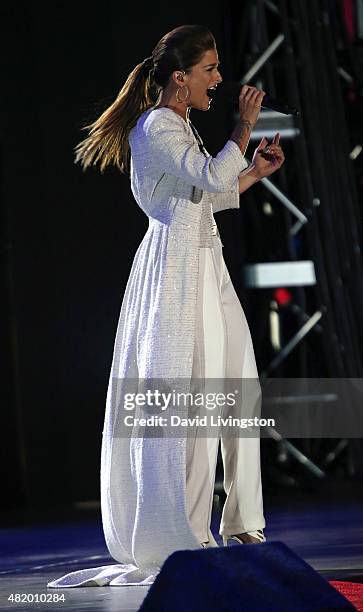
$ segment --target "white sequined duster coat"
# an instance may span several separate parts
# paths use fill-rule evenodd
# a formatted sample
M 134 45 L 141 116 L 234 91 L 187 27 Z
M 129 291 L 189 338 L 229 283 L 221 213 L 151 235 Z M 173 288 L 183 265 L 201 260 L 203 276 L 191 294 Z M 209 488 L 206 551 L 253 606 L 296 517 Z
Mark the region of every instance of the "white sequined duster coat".
M 237 144 L 230 139 L 215 157 L 201 151 L 189 123 L 169 108 L 163 107 L 144 112 L 130 133 L 131 163 L 131 188 L 136 202 L 149 218 L 149 227 L 135 255 L 123 300 L 116 336 L 107 401 L 102 448 L 101 487 L 102 517 L 106 543 L 113 558 L 123 565 L 115 566 L 116 584 L 130 584 L 151 581 L 163 562 L 175 550 L 199 547 L 186 515 L 185 492 L 185 439 L 127 438 L 118 433 L 120 385 L 125 378 L 150 378 L 191 379 L 195 330 L 199 247 L 209 245 L 213 217 L 211 207 L 214 213 L 224 209 L 239 207 L 239 189 L 238 176 L 248 165 Z

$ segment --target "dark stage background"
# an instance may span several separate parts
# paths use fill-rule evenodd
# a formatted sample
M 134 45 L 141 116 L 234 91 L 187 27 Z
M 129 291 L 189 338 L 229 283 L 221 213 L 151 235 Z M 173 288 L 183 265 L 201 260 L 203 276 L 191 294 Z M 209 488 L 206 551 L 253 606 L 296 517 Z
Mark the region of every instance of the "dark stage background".
M 100 450 L 107 385 L 119 312 L 134 254 L 147 228 L 147 219 L 133 199 L 128 177 L 110 169 L 103 177 L 96 168 L 83 173 L 74 163 L 73 149 L 84 135 L 80 127 L 96 118 L 114 99 L 132 68 L 150 54 L 159 37 L 179 25 L 196 22 L 208 26 L 215 35 L 224 80 L 239 80 L 281 30 L 285 33 L 284 45 L 252 84 L 263 84 L 269 92 L 303 109 L 299 136 L 294 142 L 282 141 L 288 162 L 274 182 L 295 201 L 308 220 L 305 231 L 287 239 L 292 222 L 288 212 L 260 185 L 241 197 L 241 211 L 226 211 L 216 216 L 223 242 L 225 259 L 251 328 L 259 371 L 267 368 L 275 354 L 269 338 L 271 303 L 278 300 L 274 292 L 245 289 L 242 272 L 245 262 L 313 259 L 317 274 L 317 287 L 292 290 L 288 296 L 293 308 L 277 303 L 285 341 L 320 307 L 324 315 L 315 329 L 291 356 L 287 365 L 274 371 L 279 376 L 362 377 L 363 367 L 363 298 L 361 200 L 363 168 L 361 155 L 354 170 L 347 154 L 362 141 L 363 39 L 342 29 L 341 3 L 319 0 L 306 7 L 304 0 L 269 2 L 203 2 L 126 4 L 109 2 L 97 7 L 88 3 L 10 4 L 1 8 L 2 35 L 1 156 L 1 267 L 2 311 L 0 334 L 2 349 L 2 398 L 1 467 L 3 511 L 46 508 L 99 499 Z M 221 149 L 235 124 L 230 110 L 212 103 L 209 113 L 190 113 L 211 155 Z M 333 476 L 363 475 L 362 441 L 354 440 L 341 447 L 350 451 Z M 266 442 L 264 466 L 283 460 L 284 452 Z M 330 452 L 330 445 L 310 446 L 314 461 Z M 355 86 L 339 79 L 338 67 L 351 73 Z M 251 142 L 247 153 L 250 158 L 257 143 Z M 275 473 L 276 483 L 290 483 Z

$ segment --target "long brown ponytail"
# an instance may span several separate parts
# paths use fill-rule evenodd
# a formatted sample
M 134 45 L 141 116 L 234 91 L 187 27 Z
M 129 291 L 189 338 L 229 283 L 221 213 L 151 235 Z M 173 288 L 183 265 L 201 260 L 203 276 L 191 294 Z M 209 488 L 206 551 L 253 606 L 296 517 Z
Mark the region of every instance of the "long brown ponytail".
M 75 147 L 76 154 L 75 163 L 80 161 L 84 171 L 91 165 L 100 164 L 100 170 L 102 174 L 107 166 L 114 165 L 123 173 L 129 173 L 129 151 L 128 136 L 131 129 L 136 122 L 138 116 L 155 103 L 150 94 L 150 66 L 146 61 L 138 64 L 129 75 L 124 85 L 118 94 L 114 102 L 92 123 L 83 127 L 82 130 L 89 130 L 89 135 Z
M 88 129 L 89 135 L 75 147 L 76 156 L 75 163 L 80 162 L 84 170 L 91 165 L 99 163 L 101 174 L 109 164 L 115 166 L 123 173 L 130 174 L 130 151 L 128 139 L 130 131 L 142 113 L 156 104 L 162 89 L 166 86 L 173 71 L 178 70 L 190 71 L 193 65 L 199 62 L 204 52 L 215 47 L 215 39 L 211 33 L 206 27 L 197 25 L 185 25 L 177 28 L 166 34 L 157 44 L 151 56 L 136 66 L 129 75 L 125 83 L 112 104 L 92 123 L 83 127 L 83 131 Z

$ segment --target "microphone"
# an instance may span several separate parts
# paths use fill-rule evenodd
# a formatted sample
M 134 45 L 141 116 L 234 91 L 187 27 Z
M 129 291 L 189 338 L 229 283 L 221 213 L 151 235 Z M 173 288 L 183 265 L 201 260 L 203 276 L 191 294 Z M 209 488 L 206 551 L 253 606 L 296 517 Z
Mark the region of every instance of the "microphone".
M 210 98 L 220 99 L 232 101 L 238 103 L 239 94 L 243 85 L 239 82 L 229 81 L 223 81 L 218 85 L 216 90 L 208 89 L 207 93 Z M 276 111 L 286 115 L 292 115 L 299 116 L 299 111 L 295 108 L 289 105 L 280 102 L 270 96 L 266 93 L 263 98 L 261 106 L 264 108 Z

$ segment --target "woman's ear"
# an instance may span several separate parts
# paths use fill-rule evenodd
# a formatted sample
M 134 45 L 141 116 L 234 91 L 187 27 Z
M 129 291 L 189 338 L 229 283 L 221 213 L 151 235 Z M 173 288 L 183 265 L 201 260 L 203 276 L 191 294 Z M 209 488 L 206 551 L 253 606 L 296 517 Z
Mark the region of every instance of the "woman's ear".
M 174 82 L 179 86 L 183 85 L 184 83 L 184 78 L 185 72 L 182 70 L 177 70 L 172 73 L 172 77 Z

